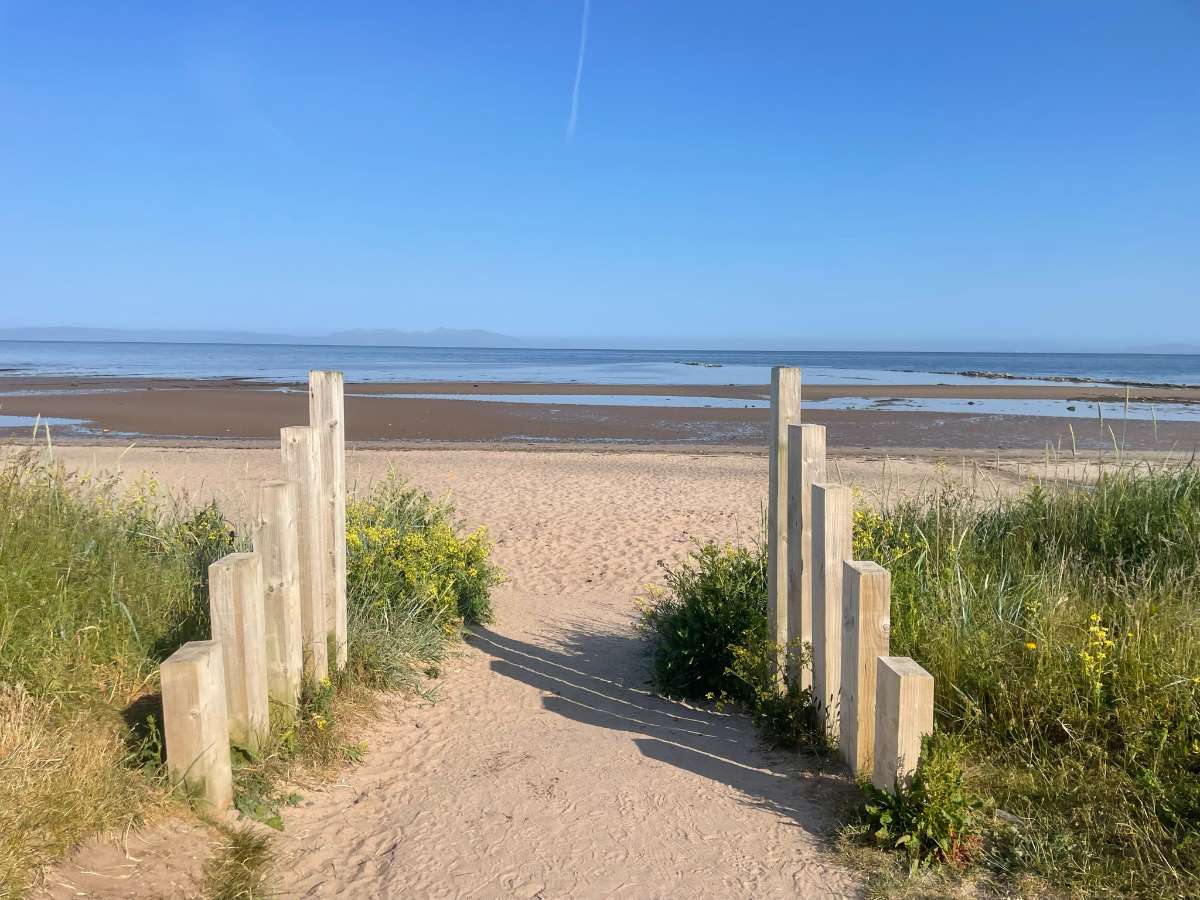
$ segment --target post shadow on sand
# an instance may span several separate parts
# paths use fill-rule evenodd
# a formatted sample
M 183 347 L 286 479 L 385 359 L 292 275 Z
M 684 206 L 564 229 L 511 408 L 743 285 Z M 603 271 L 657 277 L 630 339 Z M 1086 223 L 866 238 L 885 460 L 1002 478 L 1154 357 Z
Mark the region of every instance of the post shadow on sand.
M 491 670 L 547 693 L 542 700 L 545 710 L 595 727 L 628 732 L 644 757 L 729 785 L 746 796 L 746 802 L 784 815 L 815 836 L 824 838 L 837 810 L 857 795 L 850 781 L 837 773 L 836 765 L 799 754 L 765 751 L 747 717 L 696 708 L 661 697 L 644 687 L 628 687 L 627 680 L 643 683 L 646 679 L 643 641 L 573 621 L 549 637 L 564 647 L 559 651 L 513 639 L 481 626 L 472 629 L 470 644 L 492 656 Z

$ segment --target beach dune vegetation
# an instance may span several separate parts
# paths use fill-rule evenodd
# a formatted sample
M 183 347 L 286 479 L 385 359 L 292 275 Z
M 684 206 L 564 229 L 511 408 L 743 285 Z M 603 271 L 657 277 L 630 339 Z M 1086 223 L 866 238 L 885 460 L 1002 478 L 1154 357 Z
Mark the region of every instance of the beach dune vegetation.
M 877 509 L 860 503 L 854 521 L 854 556 L 880 563 L 892 572 L 891 651 L 913 657 L 936 678 L 936 727 L 954 738 L 966 793 L 1003 812 L 988 825 L 976 858 L 995 876 L 1015 881 L 1032 876 L 1075 893 L 1194 897 L 1200 890 L 1200 471 L 1191 465 L 1157 469 L 1126 467 L 1069 483 L 1032 484 L 1016 497 L 983 496 L 949 483 Z M 650 639 L 656 680 L 665 693 L 722 680 L 714 671 L 739 653 L 737 638 L 721 649 L 676 626 L 676 611 L 707 590 L 743 550 L 725 550 L 722 564 L 696 555 L 668 580 L 665 597 L 643 614 L 641 628 Z M 755 610 L 749 634 L 765 628 L 765 582 L 755 582 L 756 597 L 736 595 L 729 607 Z M 658 661 L 666 652 L 687 671 L 664 670 Z M 904 815 L 920 821 L 910 799 Z
M 207 565 L 250 544 L 212 504 L 198 509 L 183 506 L 148 478 L 124 487 L 116 478 L 75 476 L 39 452 L 11 450 L 0 459 L 0 834 L 0 898 L 23 896 L 44 867 L 91 833 L 139 824 L 181 798 L 171 792 L 164 776 L 157 668 L 182 642 L 208 637 Z M 350 727 L 364 715 L 372 690 L 419 690 L 460 638 L 464 624 L 490 618 L 489 592 L 501 576 L 489 559 L 486 533 L 460 534 L 451 509 L 391 478 L 349 506 L 348 572 L 349 662 L 346 671 L 321 684 L 307 684 L 298 717 L 275 726 L 269 745 L 253 757 L 235 750 L 235 804 L 245 815 L 282 828 L 281 811 L 297 797 L 280 786 L 296 766 L 323 768 L 362 757 Z M 243 883 L 261 883 L 250 864 L 264 865 L 271 854 L 246 835 L 225 836 L 237 865 L 212 867 L 204 876 L 210 893 L 221 894 L 220 881 L 234 871 Z

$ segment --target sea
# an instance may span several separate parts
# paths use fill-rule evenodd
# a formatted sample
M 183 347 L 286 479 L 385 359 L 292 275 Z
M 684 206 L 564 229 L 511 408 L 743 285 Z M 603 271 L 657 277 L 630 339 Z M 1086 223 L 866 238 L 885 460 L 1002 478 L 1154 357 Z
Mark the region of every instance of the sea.
M 429 381 L 629 384 L 764 385 L 773 366 L 799 366 L 806 384 L 938 384 L 1006 382 L 1013 377 L 1031 382 L 1151 385 L 1200 385 L 1200 354 L 818 351 L 670 350 L 509 348 L 455 348 L 262 344 L 0 341 L 0 376 L 70 375 L 163 378 L 241 378 L 280 383 L 304 381 L 310 369 L 343 370 L 348 382 L 414 382 Z

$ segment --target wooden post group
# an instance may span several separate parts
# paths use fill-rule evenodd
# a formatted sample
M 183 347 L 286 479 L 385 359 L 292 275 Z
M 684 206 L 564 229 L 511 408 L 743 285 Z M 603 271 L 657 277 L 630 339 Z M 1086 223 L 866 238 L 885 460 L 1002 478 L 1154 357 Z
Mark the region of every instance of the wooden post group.
M 283 720 L 294 716 L 306 682 L 328 678 L 331 661 L 339 670 L 347 664 L 346 513 L 344 382 L 340 372 L 310 372 L 310 424 L 281 429 L 283 479 L 262 484 L 256 517 L 252 524 L 254 552 L 230 554 L 210 565 L 208 575 L 212 640 L 187 643 L 162 664 L 163 717 L 170 776 L 215 809 L 228 807 L 232 798 L 230 741 L 253 752 L 263 749 L 271 730 L 270 702 Z
M 890 574 L 874 562 L 853 560 L 853 497 L 848 487 L 827 482 L 825 427 L 800 423 L 800 371 L 781 367 L 772 370 L 768 529 L 768 613 L 771 638 L 779 645 L 807 644 L 811 649 L 811 667 L 793 667 L 785 673 L 789 684 L 811 690 L 816 714 L 827 735 L 836 740 L 846 764 L 855 776 L 871 776 L 876 785 L 890 789 L 908 784 L 920 754 L 921 738 L 933 729 L 933 678 L 911 659 L 890 656 Z

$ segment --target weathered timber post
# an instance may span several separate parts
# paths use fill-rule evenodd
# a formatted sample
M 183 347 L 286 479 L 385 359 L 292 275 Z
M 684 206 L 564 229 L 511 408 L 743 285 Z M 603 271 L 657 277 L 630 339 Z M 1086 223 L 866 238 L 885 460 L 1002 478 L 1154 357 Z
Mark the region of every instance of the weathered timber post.
M 771 400 L 771 429 L 769 459 L 768 534 L 768 613 L 771 640 L 780 645 L 786 644 L 788 632 L 788 524 L 787 519 L 788 481 L 788 426 L 800 422 L 801 372 L 798 368 L 776 367 L 772 369 Z M 780 683 L 782 684 L 786 655 L 781 651 L 779 658 Z
M 911 658 L 882 656 L 877 659 L 877 692 L 873 771 L 872 782 L 878 789 L 892 791 L 899 785 L 908 787 L 920 756 L 922 738 L 933 731 L 934 678 Z
M 267 680 L 268 694 L 285 720 L 293 718 L 300 698 L 303 669 L 303 633 L 301 605 L 298 532 L 298 484 L 294 481 L 268 481 L 260 487 L 258 515 L 253 528 L 254 548 L 261 558 L 263 569 Z
M 839 734 L 838 721 L 842 670 L 843 564 L 853 558 L 853 497 L 850 489 L 842 485 L 814 483 L 812 491 L 813 526 L 812 533 L 813 555 L 812 605 L 813 615 L 813 694 L 828 735 L 836 739 Z
M 208 573 L 212 635 L 221 645 L 228 708 L 229 736 L 232 741 L 251 750 L 258 750 L 269 733 L 263 579 L 261 561 L 257 553 L 235 553 L 226 556 L 210 565 Z
M 325 565 L 329 555 L 325 553 L 324 525 L 325 517 L 321 511 L 319 443 L 315 430 L 309 426 L 292 426 L 281 429 L 282 458 L 285 478 L 297 483 L 297 548 L 299 568 L 299 598 L 303 648 L 302 652 L 304 676 L 318 682 L 328 676 L 328 629 L 326 621 L 324 579 Z
M 788 573 L 787 577 L 788 609 L 787 643 L 802 642 L 812 646 L 814 642 L 813 585 L 813 539 L 812 484 L 826 480 L 826 429 L 824 425 L 788 425 Z M 792 683 L 803 689 L 812 687 L 812 662 L 806 666 L 788 673 Z
M 232 802 L 232 782 L 226 695 L 221 645 L 216 641 L 193 641 L 182 646 L 162 664 L 160 673 L 163 702 L 163 722 L 169 777 L 175 782 L 182 782 L 189 793 L 201 798 L 214 810 L 226 809 Z
M 843 564 L 843 652 L 840 712 L 840 745 L 843 756 L 852 773 L 856 776 L 870 773 L 874 745 L 877 657 L 889 655 L 890 615 L 890 572 L 873 562 L 848 561 Z
M 334 639 L 336 650 L 336 666 L 339 670 L 345 666 L 347 658 L 346 537 L 346 510 L 344 380 L 341 372 L 311 371 L 309 375 L 309 396 L 310 424 L 319 433 L 320 449 L 322 504 L 324 511 L 327 549 L 330 559 L 324 570 L 331 577 L 325 585 L 326 625 Z

